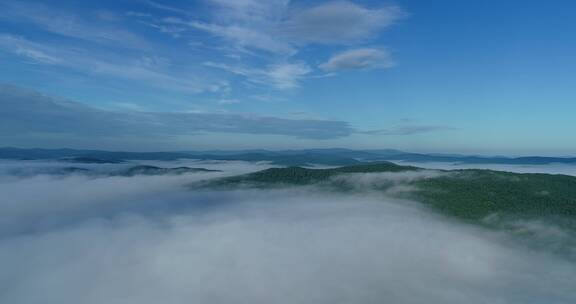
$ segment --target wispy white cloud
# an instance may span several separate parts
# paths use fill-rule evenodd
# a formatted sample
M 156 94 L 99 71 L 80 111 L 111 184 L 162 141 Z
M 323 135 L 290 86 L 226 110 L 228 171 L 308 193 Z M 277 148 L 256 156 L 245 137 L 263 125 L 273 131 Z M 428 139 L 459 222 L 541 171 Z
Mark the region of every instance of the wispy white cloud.
M 164 22 L 171 23 L 186 24 L 192 28 L 205 31 L 224 39 L 241 49 L 246 48 L 293 56 L 303 44 L 315 43 L 328 44 L 349 44 L 359 42 L 374 36 L 404 16 L 403 11 L 395 6 L 389 6 L 372 9 L 364 7 L 349 1 L 334 1 L 303 8 L 290 8 L 289 1 L 243 1 L 211 0 L 216 7 L 213 19 L 209 22 L 176 18 L 163 19 Z
M 205 18 L 201 19 L 180 13 L 173 16 L 156 19 L 153 24 L 159 31 L 169 32 L 165 27 L 176 26 L 180 32 L 185 27 L 190 31 L 201 31 L 219 38 L 223 45 L 220 49 L 226 57 L 239 58 L 246 56 L 254 56 L 260 59 L 261 64 L 253 64 L 249 67 L 220 63 L 214 65 L 235 74 L 244 76 L 254 83 L 265 84 L 281 89 L 297 88 L 297 80 L 313 71 L 304 63 L 286 63 L 304 47 L 311 45 L 355 45 L 376 37 L 383 31 L 403 17 L 405 13 L 397 6 L 388 6 L 368 7 L 349 1 L 332 1 L 305 6 L 295 5 L 286 0 L 265 1 L 249 0 L 234 1 L 230 0 L 207 0 L 211 13 Z M 336 55 L 328 62 L 320 66 L 325 70 L 356 69 L 356 70 L 380 67 L 390 67 L 392 63 L 389 53 L 384 49 L 368 49 L 364 48 L 350 51 Z
M 267 69 L 262 76 L 267 77 L 272 81 L 273 85 L 280 89 L 289 89 L 294 88 L 298 86 L 298 81 L 304 77 L 307 74 L 311 72 L 311 69 L 305 64 L 300 62 L 298 63 L 285 63 L 270 65 Z
M 123 64 L 117 64 L 112 62 L 98 61 L 89 61 L 90 67 L 89 72 L 99 74 L 109 75 L 118 78 L 130 80 L 134 80 L 149 84 L 159 88 L 167 90 L 184 92 L 194 94 L 204 92 L 216 92 L 226 87 L 226 83 L 222 82 L 206 83 L 194 76 L 180 76 L 162 72 L 156 69 L 141 65 L 137 62 L 131 65 Z
M 214 92 L 231 88 L 224 73 L 203 68 L 201 62 L 210 61 L 210 66 L 242 77 L 239 85 L 287 90 L 298 88 L 305 79 L 337 75 L 335 71 L 345 69 L 357 70 L 386 67 L 392 64 L 386 49 L 355 49 L 337 54 L 319 66 L 306 56 L 297 57 L 303 48 L 329 44 L 348 48 L 376 37 L 405 14 L 396 6 L 369 6 L 349 1 L 316 2 L 312 4 L 296 4 L 286 0 L 205 0 L 200 4 L 204 14 L 194 13 L 186 3 L 177 4 L 158 0 L 142 0 L 139 7 L 121 13 L 104 9 L 89 11 L 82 11 L 39 3 L 8 0 L 0 3 L 0 21 L 6 22 L 54 34 L 39 38 L 27 32 L 26 38 L 13 34 L 0 37 L 2 49 L 35 63 L 59 66 L 81 72 L 135 81 L 158 88 L 189 93 Z M 178 51 L 163 51 L 174 47 L 155 40 L 154 36 L 138 32 L 142 28 L 149 31 L 150 27 L 173 37 L 182 44 Z M 164 54 L 164 58 L 177 59 L 179 67 L 161 65 L 145 58 L 160 58 L 156 53 Z M 179 56 L 186 45 L 194 49 L 189 61 Z M 212 72 L 210 80 L 203 72 Z M 318 67 L 328 73 L 318 72 Z
M 268 0 L 264 1 L 260 0 L 206 0 L 214 10 L 214 17 L 220 22 L 226 22 L 247 23 L 251 24 L 258 23 L 273 23 L 277 22 L 283 18 L 287 9 L 289 8 L 290 0 Z
M 133 17 L 152 17 L 152 14 L 148 13 L 141 12 L 137 11 L 129 11 L 125 13 L 126 16 Z
M 158 1 L 147 0 L 143 1 L 149 6 L 157 9 L 166 11 L 183 15 L 188 15 L 189 11 L 188 10 L 169 5 L 163 3 Z
M 99 22 L 62 10 L 56 9 L 43 4 L 9 0 L 0 3 L 0 8 L 3 12 L 0 17 L 2 19 L 17 23 L 28 23 L 34 25 L 39 29 L 63 36 L 73 38 L 120 47 L 133 48 L 138 49 L 148 47 L 148 42 L 142 37 L 124 29 L 116 27 L 109 22 L 102 22 L 101 18 L 103 14 L 94 14 Z M 110 18 L 110 13 L 106 15 Z
M 143 55 L 139 57 L 109 56 L 91 51 L 50 44 L 43 44 L 31 41 L 23 37 L 3 34 L 0 38 L 0 50 L 14 54 L 41 64 L 55 65 L 89 74 L 104 75 L 120 79 L 136 81 L 162 89 L 189 93 L 214 92 L 225 89 L 228 84 L 223 81 L 208 82 L 194 75 L 178 74 L 170 71 L 170 60 L 164 57 Z
M 182 34 L 186 32 L 186 28 L 185 28 L 180 25 L 169 24 L 147 20 L 139 20 L 140 23 L 155 29 L 160 32 L 163 33 L 167 34 L 173 37 L 174 38 L 179 38 L 183 35 Z M 139 17 L 143 16 L 137 15 L 135 16 Z
M 43 46 L 25 39 L 22 37 L 5 34 L 0 34 L 0 50 L 8 51 L 14 54 L 31 60 L 35 63 L 50 64 L 62 64 L 62 59 L 53 56 L 48 54 L 42 50 Z
M 342 52 L 335 55 L 326 62 L 318 66 L 322 69 L 329 72 L 333 72 L 343 70 L 361 70 L 381 68 L 389 68 L 395 65 L 389 53 L 386 49 L 366 48 L 362 48 L 358 49 L 354 49 Z
M 211 67 L 221 69 L 239 75 L 246 77 L 251 82 L 263 84 L 268 84 L 279 89 L 290 89 L 298 87 L 299 81 L 312 71 L 312 69 L 304 63 L 300 62 L 294 63 L 279 63 L 270 65 L 262 69 L 241 67 L 242 66 L 231 66 L 226 64 L 211 62 L 206 62 L 205 65 Z
M 296 53 L 296 49 L 288 43 L 277 39 L 259 29 L 235 25 L 229 25 L 225 26 L 200 22 L 191 22 L 187 24 L 194 28 L 206 31 L 222 38 L 232 43 L 236 49 L 242 50 L 247 49 L 255 49 L 280 54 L 291 55 Z

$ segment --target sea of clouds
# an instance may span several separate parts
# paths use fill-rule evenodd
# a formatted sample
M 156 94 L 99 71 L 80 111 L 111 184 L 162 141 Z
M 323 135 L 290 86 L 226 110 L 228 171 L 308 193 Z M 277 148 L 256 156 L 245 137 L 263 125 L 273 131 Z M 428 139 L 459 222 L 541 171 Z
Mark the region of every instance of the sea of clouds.
M 223 170 L 218 172 L 166 176 L 98 177 L 81 175 L 57 176 L 44 174 L 10 177 L 14 169 L 23 167 L 64 166 L 58 163 L 10 162 L 0 163 L 0 252 L 0 303 L 90 304 L 207 303 L 428 303 L 576 303 L 576 264 L 555 255 L 530 249 L 510 240 L 507 234 L 460 223 L 431 212 L 416 202 L 403 201 L 372 193 L 369 189 L 374 183 L 389 181 L 401 186 L 402 181 L 434 176 L 435 172 L 363 175 L 353 175 L 346 181 L 366 190 L 358 194 L 336 195 L 310 187 L 269 190 L 244 189 L 232 191 L 193 190 L 188 186 L 195 181 L 250 172 L 271 167 L 268 163 L 179 161 L 146 163 L 166 167 L 184 165 Z M 103 171 L 119 165 L 90 165 Z

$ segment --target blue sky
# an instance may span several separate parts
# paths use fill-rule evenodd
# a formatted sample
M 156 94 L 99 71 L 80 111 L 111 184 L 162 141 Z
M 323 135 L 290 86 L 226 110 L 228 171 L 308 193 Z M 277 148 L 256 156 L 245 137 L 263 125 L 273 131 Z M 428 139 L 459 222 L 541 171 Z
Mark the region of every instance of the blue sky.
M 125 0 L 89 1 L 23 1 L 1 0 L 0 5 L 0 119 L 0 138 L 4 144 L 27 147 L 65 147 L 135 150 L 343 147 L 356 148 L 398 148 L 412 151 L 453 152 L 484 154 L 574 154 L 576 127 L 573 116 L 576 112 L 576 35 L 575 2 L 566 0 L 545 1 L 426 1 L 418 0 L 372 1 L 201 0 L 197 1 Z

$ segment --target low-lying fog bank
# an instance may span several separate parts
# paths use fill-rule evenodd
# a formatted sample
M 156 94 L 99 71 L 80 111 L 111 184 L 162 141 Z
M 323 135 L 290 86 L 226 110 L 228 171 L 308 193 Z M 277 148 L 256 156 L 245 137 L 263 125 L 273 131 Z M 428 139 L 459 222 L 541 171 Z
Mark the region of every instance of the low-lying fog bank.
M 519 173 L 537 173 L 556 174 L 560 174 L 576 176 L 576 164 L 558 164 L 560 163 L 543 165 L 524 165 L 502 164 L 475 164 L 459 163 L 437 162 L 417 162 L 397 161 L 393 161 L 395 164 L 413 166 L 430 169 L 444 169 L 448 170 L 459 169 L 486 169 Z
M 274 190 L 192 191 L 185 187 L 195 180 L 260 170 L 268 165 L 260 164 L 219 162 L 209 169 L 225 170 L 217 173 L 199 173 L 171 176 L 150 176 L 90 178 L 82 176 L 57 177 L 43 176 L 0 181 L 0 303 L 86 303 L 139 303 L 401 303 L 575 303 L 576 265 L 553 255 L 533 251 L 510 242 L 507 235 L 462 224 L 429 212 L 415 202 L 399 201 L 371 193 L 335 196 L 309 187 Z M 367 189 L 373 180 L 366 175 L 356 175 L 354 182 Z M 402 173 L 383 175 L 378 177 L 399 180 L 422 177 Z
M 4 181 L 36 176 L 41 175 L 51 175 L 59 169 L 74 168 L 86 169 L 98 173 L 111 173 L 116 172 L 140 165 L 155 166 L 165 168 L 175 168 L 180 167 L 203 168 L 213 170 L 223 171 L 227 175 L 232 175 L 243 174 L 273 167 L 277 167 L 266 162 L 226 161 L 207 161 L 186 159 L 186 160 L 163 161 L 147 160 L 127 161 L 118 163 L 102 164 L 75 162 L 70 162 L 54 160 L 0 160 L 0 182 Z

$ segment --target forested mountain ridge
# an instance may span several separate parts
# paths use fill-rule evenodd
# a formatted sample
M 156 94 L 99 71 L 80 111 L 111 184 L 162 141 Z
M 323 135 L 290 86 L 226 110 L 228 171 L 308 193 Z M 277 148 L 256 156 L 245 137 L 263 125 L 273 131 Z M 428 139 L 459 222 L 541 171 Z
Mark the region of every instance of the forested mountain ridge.
M 211 186 L 228 187 L 232 187 L 236 185 L 269 186 L 278 185 L 278 186 L 287 185 L 308 185 L 326 181 L 335 176 L 348 173 L 367 173 L 390 172 L 400 172 L 421 170 L 419 168 L 410 166 L 403 166 L 388 162 L 377 162 L 379 163 L 364 164 L 325 169 L 318 169 L 298 167 L 297 166 L 282 168 L 272 168 L 244 175 L 228 177 L 211 181 L 207 184 Z
M 389 197 L 413 200 L 420 202 L 443 214 L 485 225 L 488 218 L 515 219 L 552 219 L 565 224 L 576 232 L 576 177 L 564 175 L 521 173 L 473 169 L 451 170 L 431 170 L 408 166 L 402 166 L 387 162 L 374 163 L 326 169 L 314 169 L 298 167 L 274 168 L 248 174 L 212 180 L 206 183 L 194 185 L 195 187 L 225 189 L 264 188 L 279 188 L 289 186 L 314 186 L 332 192 L 361 192 L 382 193 Z M 369 180 L 369 187 L 358 187 L 361 180 Z

